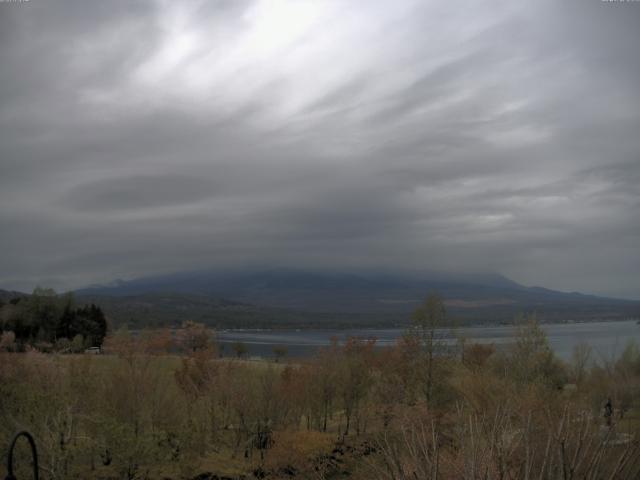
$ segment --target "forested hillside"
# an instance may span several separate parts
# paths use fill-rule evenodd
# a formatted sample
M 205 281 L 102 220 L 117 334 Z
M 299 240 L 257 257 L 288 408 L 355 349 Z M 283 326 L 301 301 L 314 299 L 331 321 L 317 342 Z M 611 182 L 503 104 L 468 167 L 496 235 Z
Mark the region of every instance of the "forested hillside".
M 521 312 L 535 312 L 541 321 L 573 321 L 608 320 L 640 317 L 640 302 L 563 292 L 537 287 L 526 287 L 498 274 L 453 274 L 427 272 L 408 274 L 363 273 L 359 274 L 276 269 L 243 271 L 207 270 L 142 278 L 77 290 L 76 295 L 85 301 L 99 305 L 116 324 L 127 324 L 133 327 L 179 324 L 187 318 L 219 328 L 245 328 L 383 326 L 406 326 L 408 316 L 424 299 L 429 292 L 439 292 L 444 298 L 450 316 L 462 323 L 486 323 L 509 322 Z

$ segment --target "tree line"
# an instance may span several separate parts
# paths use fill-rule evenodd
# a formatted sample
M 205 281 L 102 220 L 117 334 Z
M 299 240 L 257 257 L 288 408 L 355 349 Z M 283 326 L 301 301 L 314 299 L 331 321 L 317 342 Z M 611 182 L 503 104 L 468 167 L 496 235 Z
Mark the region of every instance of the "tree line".
M 392 346 L 378 347 L 375 338 L 336 339 L 310 359 L 273 362 L 220 357 L 213 332 L 202 325 L 190 322 L 177 332 L 158 330 L 133 335 L 125 329 L 112 332 L 104 342 L 105 356 L 61 356 L 37 354 L 0 354 L 0 448 L 18 426 L 34 432 L 42 449 L 42 479 L 179 479 L 214 478 L 202 472 L 212 472 L 232 478 L 345 478 L 375 480 L 392 479 L 515 479 L 640 478 L 639 408 L 640 378 L 640 349 L 632 343 L 619 358 L 595 362 L 587 345 L 577 348 L 571 361 L 562 362 L 554 355 L 544 333 L 533 317 L 521 318 L 515 342 L 503 348 L 467 342 L 460 336 L 453 342 L 441 335 L 448 322 L 440 297 L 432 296 L 416 311 L 412 328 Z
M 35 288 L 31 295 L 14 297 L 4 303 L 0 303 L 0 349 L 23 351 L 28 347 L 33 347 L 43 351 L 81 351 L 89 347 L 100 347 L 107 333 L 107 320 L 102 310 L 94 304 L 77 306 L 72 294 L 59 295 L 52 289 Z

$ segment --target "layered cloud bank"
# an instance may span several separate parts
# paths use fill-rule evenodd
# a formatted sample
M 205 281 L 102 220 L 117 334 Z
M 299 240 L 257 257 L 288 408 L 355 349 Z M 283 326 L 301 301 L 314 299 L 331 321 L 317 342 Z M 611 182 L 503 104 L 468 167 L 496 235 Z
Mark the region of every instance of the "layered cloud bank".
M 500 271 L 525 283 L 640 299 L 640 54 L 640 3 L 570 1 L 508 2 L 376 1 L 60 2 L 0 3 L 0 287 L 29 289 L 38 282 L 64 289 L 115 278 L 214 266 L 282 265 L 342 269 L 379 268 L 415 268 Z

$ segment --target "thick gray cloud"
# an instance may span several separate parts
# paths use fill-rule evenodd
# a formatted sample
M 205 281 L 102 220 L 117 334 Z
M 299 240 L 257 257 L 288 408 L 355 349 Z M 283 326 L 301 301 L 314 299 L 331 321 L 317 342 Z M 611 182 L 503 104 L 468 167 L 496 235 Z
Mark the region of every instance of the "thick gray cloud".
M 32 1 L 0 5 L 0 288 L 31 289 L 37 282 L 61 289 L 155 273 L 218 266 L 271 266 L 498 271 L 522 282 L 555 288 L 640 298 L 640 42 L 640 2 L 542 1 L 451 2 L 412 0 L 297 1 L 275 0 L 189 2 Z

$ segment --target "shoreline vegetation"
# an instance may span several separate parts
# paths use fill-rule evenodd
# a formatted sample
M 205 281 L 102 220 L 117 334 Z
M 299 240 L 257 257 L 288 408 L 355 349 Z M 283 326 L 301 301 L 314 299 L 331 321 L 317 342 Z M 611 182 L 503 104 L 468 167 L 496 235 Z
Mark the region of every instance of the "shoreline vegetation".
M 44 353 L 31 346 L 10 348 L 4 329 L 0 351 L 0 447 L 4 451 L 14 432 L 25 428 L 35 436 L 40 454 L 40 478 L 102 480 L 299 478 L 304 479 L 435 479 L 598 478 L 637 479 L 640 474 L 640 348 L 631 342 L 619 358 L 595 364 L 589 345 L 578 345 L 569 361 L 560 361 L 551 350 L 545 334 L 534 317 L 520 318 L 514 343 L 505 349 L 460 339 L 453 345 L 445 345 L 437 332 L 449 322 L 441 297 L 432 294 L 413 314 L 409 330 L 393 345 L 376 348 L 376 339 L 352 338 L 321 348 L 312 358 L 288 359 L 286 349 L 275 352 L 273 360 L 250 361 L 241 343 L 233 346 L 234 357 L 221 358 L 215 332 L 201 324 L 187 321 L 175 336 L 167 329 L 141 332 L 137 336 L 123 328 L 105 335 L 102 355 Z M 26 452 L 20 450 L 18 478 L 28 478 Z
M 246 304 L 206 297 L 170 294 L 157 294 L 125 296 L 92 295 L 68 293 L 58 294 L 50 289 L 36 288 L 32 294 L 0 290 L 0 327 L 21 310 L 22 322 L 29 323 L 34 314 L 14 306 L 21 302 L 24 307 L 38 299 L 40 303 L 49 304 L 50 316 L 57 316 L 66 305 L 81 305 L 98 309 L 108 322 L 111 331 L 125 326 L 132 331 L 169 328 L 178 330 L 186 319 L 205 324 L 219 332 L 260 332 L 332 330 L 348 330 L 405 329 L 410 327 L 411 307 L 405 312 L 386 313 L 371 311 L 338 312 L 285 309 Z M 571 310 L 552 312 L 543 304 L 524 305 L 505 311 L 495 311 L 489 306 L 474 310 L 453 308 L 446 301 L 448 320 L 460 328 L 515 326 L 522 314 L 535 315 L 540 324 L 578 324 L 617 321 L 640 321 L 637 306 L 626 312 L 616 309 L 603 311 L 592 304 L 587 310 Z M 627 301 L 631 306 L 638 303 Z

